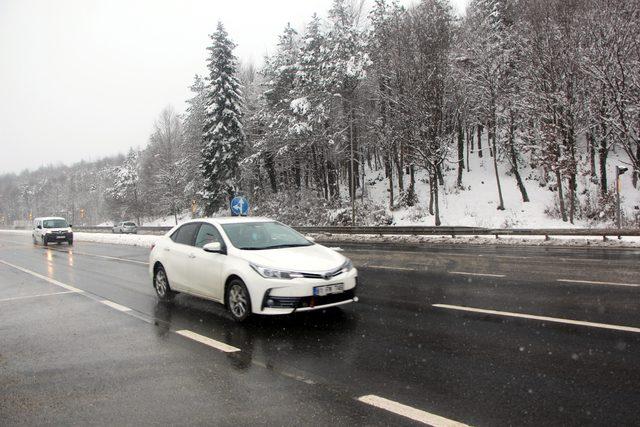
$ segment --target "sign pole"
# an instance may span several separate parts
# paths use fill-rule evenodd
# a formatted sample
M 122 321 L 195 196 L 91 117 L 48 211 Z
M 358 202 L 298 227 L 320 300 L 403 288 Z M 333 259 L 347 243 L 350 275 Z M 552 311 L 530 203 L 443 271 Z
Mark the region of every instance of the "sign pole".
M 616 166 L 616 202 L 617 206 L 616 213 L 616 225 L 618 229 L 621 229 L 621 204 L 620 199 L 621 183 L 620 176 L 626 172 L 629 169 L 625 167 Z

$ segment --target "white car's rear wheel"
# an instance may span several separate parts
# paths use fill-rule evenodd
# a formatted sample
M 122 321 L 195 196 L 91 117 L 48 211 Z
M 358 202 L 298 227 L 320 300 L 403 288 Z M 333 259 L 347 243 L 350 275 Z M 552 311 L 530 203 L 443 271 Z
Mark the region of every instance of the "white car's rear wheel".
M 233 279 L 229 284 L 226 303 L 230 313 L 234 319 L 239 322 L 244 321 L 251 313 L 251 303 L 248 291 L 244 283 L 239 279 Z

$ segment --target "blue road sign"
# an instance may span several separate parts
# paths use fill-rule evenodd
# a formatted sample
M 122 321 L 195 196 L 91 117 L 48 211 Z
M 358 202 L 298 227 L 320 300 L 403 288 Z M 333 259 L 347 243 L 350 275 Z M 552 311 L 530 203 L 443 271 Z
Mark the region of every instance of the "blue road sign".
M 247 216 L 249 209 L 249 204 L 247 200 L 243 197 L 237 196 L 232 199 L 230 207 L 231 207 L 231 216 Z

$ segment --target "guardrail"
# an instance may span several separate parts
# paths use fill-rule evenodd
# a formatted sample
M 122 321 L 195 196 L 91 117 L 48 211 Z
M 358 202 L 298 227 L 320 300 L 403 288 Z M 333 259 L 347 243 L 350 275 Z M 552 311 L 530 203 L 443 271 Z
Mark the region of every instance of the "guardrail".
M 531 228 L 509 229 L 496 229 L 475 227 L 453 226 L 442 226 L 438 227 L 424 226 L 325 226 L 316 227 L 301 226 L 293 228 L 304 234 L 317 233 L 354 235 L 355 234 L 382 235 L 415 235 L 419 236 L 430 235 L 467 236 L 476 236 L 487 235 L 496 237 L 503 236 L 545 236 L 546 240 L 553 236 L 596 236 L 605 239 L 609 236 L 615 236 L 619 238 L 625 236 L 640 236 L 640 229 L 601 229 L 567 228 L 535 229 Z M 148 227 L 144 226 L 137 228 L 141 234 L 164 234 L 173 227 Z M 113 228 L 106 226 L 94 226 L 92 227 L 74 227 L 76 231 L 95 232 L 111 232 Z
M 552 236 L 586 236 L 607 238 L 614 236 L 619 238 L 623 237 L 640 236 L 640 228 L 611 229 L 557 228 L 535 229 L 531 228 L 509 229 L 498 229 L 458 226 L 441 226 L 437 227 L 429 226 L 321 226 L 317 227 L 299 226 L 293 228 L 304 234 L 334 234 L 355 235 L 359 234 L 376 235 L 407 235 L 424 236 L 428 235 L 465 236 L 480 236 L 485 235 L 498 237 L 502 236 L 544 236 L 547 240 Z M 161 235 L 168 231 L 173 227 L 163 226 L 143 226 L 138 228 L 139 234 L 148 234 Z M 109 226 L 75 226 L 74 231 L 111 233 L 113 228 Z

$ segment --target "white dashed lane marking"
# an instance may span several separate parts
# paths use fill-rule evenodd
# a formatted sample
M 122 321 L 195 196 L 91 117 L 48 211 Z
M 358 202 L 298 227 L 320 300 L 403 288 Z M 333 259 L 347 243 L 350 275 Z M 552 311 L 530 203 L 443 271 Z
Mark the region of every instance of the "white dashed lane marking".
M 571 279 L 557 279 L 558 282 L 569 283 L 583 284 L 604 285 L 618 286 L 633 287 L 640 287 L 640 284 L 624 283 L 613 282 L 599 281 L 579 280 Z
M 463 427 L 468 425 L 453 420 L 399 403 L 391 400 L 374 395 L 366 395 L 358 398 L 359 401 L 388 411 L 419 422 L 436 427 Z
M 376 265 L 365 265 L 361 268 L 366 268 L 383 269 L 392 270 L 413 271 L 422 271 L 415 268 L 401 267 L 386 266 Z
M 478 273 L 469 272 L 453 271 L 449 271 L 449 274 L 463 275 L 476 276 L 493 277 L 502 278 L 507 276 L 500 274 Z
M 109 300 L 101 300 L 100 303 L 122 312 L 127 312 L 132 310 L 130 308 L 119 304 Z
M 177 330 L 176 333 L 185 337 L 201 343 L 214 348 L 221 351 L 229 353 L 241 351 L 240 349 L 219 341 L 213 339 L 196 333 L 189 330 Z
M 521 318 L 540 321 L 581 326 L 629 332 L 640 333 L 640 328 L 635 327 L 600 323 L 576 320 L 543 316 L 519 313 L 484 309 L 446 304 L 433 304 L 434 307 L 462 311 L 486 314 L 507 317 Z

